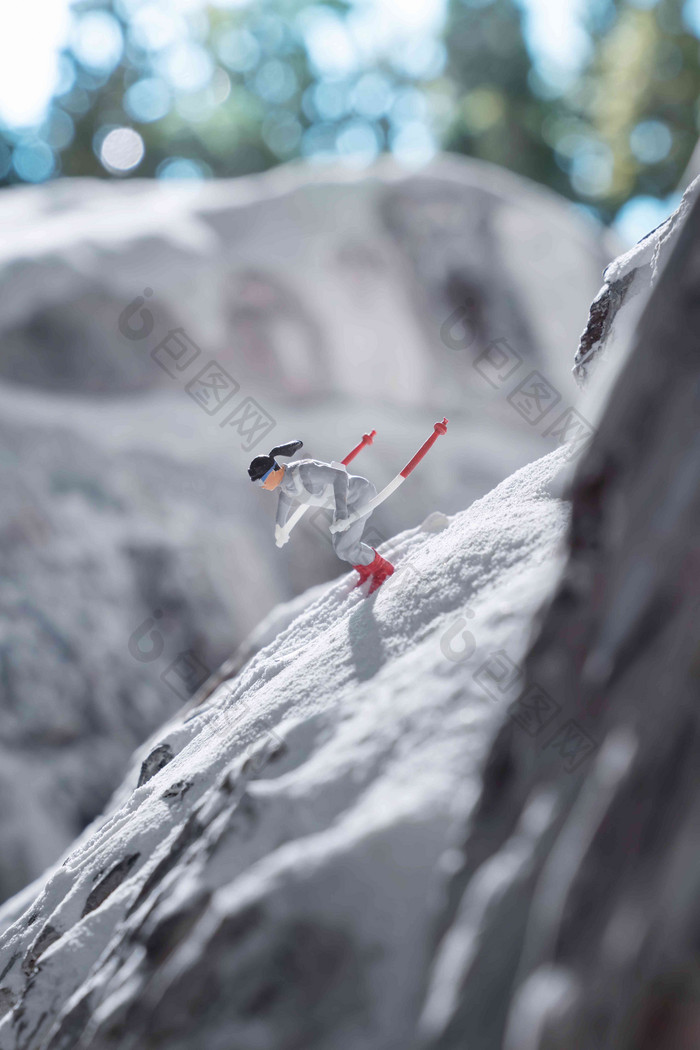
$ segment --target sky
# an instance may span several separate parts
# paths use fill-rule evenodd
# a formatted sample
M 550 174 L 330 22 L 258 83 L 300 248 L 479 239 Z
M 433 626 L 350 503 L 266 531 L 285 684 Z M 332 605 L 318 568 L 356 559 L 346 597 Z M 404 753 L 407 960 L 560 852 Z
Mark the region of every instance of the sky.
M 22 0 L 6 7 L 2 15 L 2 32 L 0 36 L 0 119 L 9 124 L 29 124 L 40 120 L 56 81 L 58 51 L 65 40 L 68 28 L 68 0 Z

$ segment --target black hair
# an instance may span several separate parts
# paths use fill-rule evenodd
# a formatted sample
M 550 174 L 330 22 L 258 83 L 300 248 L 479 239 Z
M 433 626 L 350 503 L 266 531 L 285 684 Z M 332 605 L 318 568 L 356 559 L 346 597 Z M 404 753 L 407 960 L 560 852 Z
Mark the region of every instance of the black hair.
M 276 470 L 280 468 L 276 461 L 276 456 L 292 457 L 303 445 L 302 440 L 294 440 L 274 447 L 268 455 L 258 456 L 251 461 L 248 471 L 251 481 L 257 481 L 272 469 Z

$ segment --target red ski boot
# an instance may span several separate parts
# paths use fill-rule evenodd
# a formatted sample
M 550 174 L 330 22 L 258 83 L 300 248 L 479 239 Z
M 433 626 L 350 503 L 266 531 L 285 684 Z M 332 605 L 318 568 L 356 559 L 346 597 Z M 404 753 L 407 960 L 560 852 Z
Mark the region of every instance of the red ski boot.
M 371 594 L 379 588 L 394 571 L 394 566 L 388 561 L 378 554 L 375 549 L 375 557 L 371 563 L 367 565 L 359 565 L 353 566 L 361 577 L 355 587 L 362 586 L 371 576 L 371 582 L 368 594 Z

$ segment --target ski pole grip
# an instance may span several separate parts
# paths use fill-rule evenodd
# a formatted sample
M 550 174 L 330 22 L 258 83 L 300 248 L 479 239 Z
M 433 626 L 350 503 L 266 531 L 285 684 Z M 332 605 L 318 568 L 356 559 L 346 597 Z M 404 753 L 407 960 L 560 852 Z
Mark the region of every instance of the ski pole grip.
M 401 476 L 404 478 L 408 476 L 427 453 L 439 436 L 444 435 L 447 429 L 448 419 L 444 416 L 442 422 L 436 422 L 434 425 L 434 431 L 419 450 L 404 468 L 401 472 Z
M 370 433 L 364 434 L 361 441 L 341 462 L 347 466 L 359 453 L 364 448 L 368 445 L 371 445 L 376 434 L 376 430 L 373 429 Z

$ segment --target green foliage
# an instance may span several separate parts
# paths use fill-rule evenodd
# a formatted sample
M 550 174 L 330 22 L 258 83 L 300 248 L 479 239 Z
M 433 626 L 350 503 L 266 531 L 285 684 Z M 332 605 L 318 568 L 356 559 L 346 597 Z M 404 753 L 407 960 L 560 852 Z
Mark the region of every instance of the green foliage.
M 697 37 L 689 31 L 683 20 L 684 0 L 662 0 L 650 9 L 619 0 L 614 5 L 614 16 L 605 33 L 598 35 L 593 59 L 582 75 L 576 98 L 583 124 L 592 141 L 602 144 L 609 158 L 609 177 L 591 197 L 597 201 L 605 217 L 611 217 L 627 199 L 638 194 L 663 197 L 676 189 L 698 139 L 697 113 L 700 90 L 700 55 Z
M 544 98 L 533 90 L 536 77 L 532 59 L 524 41 L 521 7 L 511 0 L 493 0 L 486 4 L 471 4 L 461 0 L 450 0 L 445 36 L 448 56 L 446 75 L 450 85 L 453 99 L 452 118 L 445 137 L 446 148 L 471 155 L 505 167 L 566 193 L 570 188 L 565 174 L 557 164 L 554 148 L 543 136 L 543 125 L 548 118 L 553 118 L 560 108 L 557 102 Z

